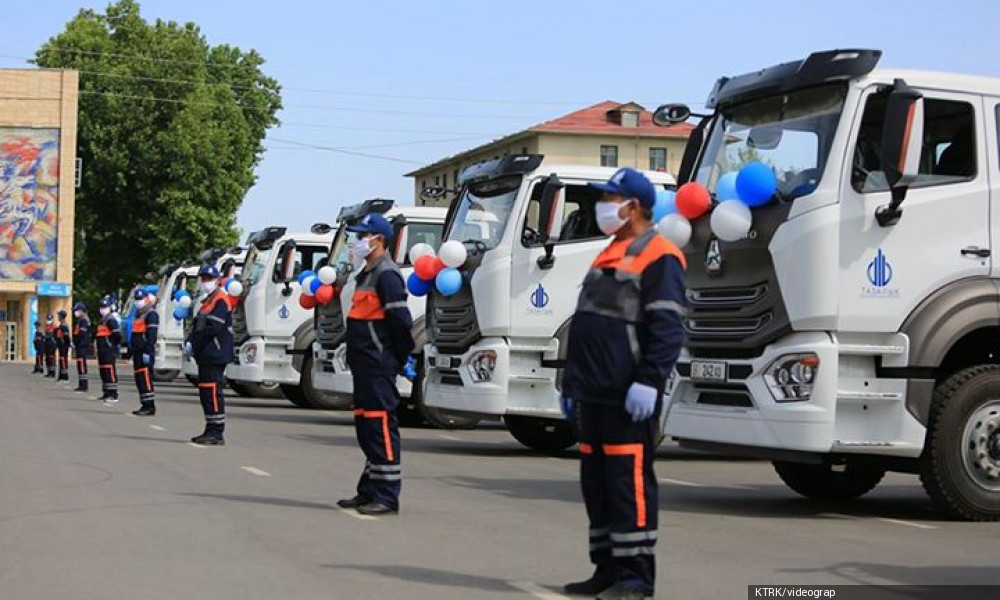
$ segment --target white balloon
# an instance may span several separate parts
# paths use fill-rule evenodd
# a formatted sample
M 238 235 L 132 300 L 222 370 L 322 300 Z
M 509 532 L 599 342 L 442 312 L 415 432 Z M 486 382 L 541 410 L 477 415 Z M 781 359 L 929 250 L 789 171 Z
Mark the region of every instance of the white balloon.
M 318 270 L 317 276 L 323 284 L 329 285 L 334 283 L 337 278 L 337 272 L 332 266 L 326 265 Z
M 237 280 L 231 280 L 226 287 L 226 291 L 230 296 L 237 297 L 241 296 L 243 292 L 243 286 L 241 282 Z
M 418 243 L 410 248 L 408 256 L 411 264 L 414 264 L 419 257 L 426 255 L 434 255 L 434 249 L 429 244 L 423 243 Z
M 310 276 L 305 278 L 302 282 L 301 286 L 301 290 L 302 294 L 309 296 L 315 295 L 310 291 L 312 281 L 317 278 L 314 276 Z
M 192 300 L 190 296 L 184 295 L 179 298 L 177 302 L 178 306 L 183 308 L 187 308 L 191 306 Z
M 721 241 L 734 242 L 746 237 L 752 227 L 752 213 L 750 207 L 741 201 L 733 199 L 724 201 L 715 207 L 711 215 L 710 224 L 713 232 Z
M 657 225 L 657 231 L 663 236 L 675 244 L 678 248 L 682 248 L 687 245 L 690 240 L 692 233 L 692 228 L 690 223 L 687 218 L 677 213 L 673 213 L 662 218 Z
M 462 242 L 456 240 L 452 240 L 444 243 L 440 248 L 439 255 L 446 267 L 455 268 L 460 267 L 467 260 L 467 250 Z

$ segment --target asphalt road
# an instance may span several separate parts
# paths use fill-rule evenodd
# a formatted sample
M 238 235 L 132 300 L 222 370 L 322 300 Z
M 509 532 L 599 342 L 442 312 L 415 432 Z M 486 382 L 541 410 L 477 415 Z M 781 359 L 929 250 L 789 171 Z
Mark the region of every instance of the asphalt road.
M 232 399 L 225 448 L 198 448 L 187 443 L 203 426 L 195 391 L 184 380 L 159 386 L 157 417 L 147 420 L 128 415 L 137 403 L 135 391 L 126 384 L 121 405 L 114 408 L 28 373 L 28 366 L 0 364 L 0 599 L 314 599 L 377 598 L 426 599 L 561 598 L 559 584 L 589 575 L 586 553 L 586 522 L 578 486 L 576 451 L 557 457 L 538 456 L 516 444 L 499 425 L 465 432 L 403 429 L 403 512 L 396 517 L 366 518 L 334 507 L 335 500 L 351 495 L 362 463 L 348 413 L 303 411 L 282 400 Z M 894 474 L 864 500 L 845 506 L 816 506 L 783 488 L 767 463 L 710 457 L 667 446 L 660 453 L 661 498 L 658 598 L 745 598 L 747 584 L 1000 584 L 1000 525 L 944 521 L 932 513 L 916 478 Z

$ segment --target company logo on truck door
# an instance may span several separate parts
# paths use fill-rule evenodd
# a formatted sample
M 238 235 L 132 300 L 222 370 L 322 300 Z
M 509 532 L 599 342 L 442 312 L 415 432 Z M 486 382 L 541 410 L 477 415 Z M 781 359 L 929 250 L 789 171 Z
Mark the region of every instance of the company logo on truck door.
M 549 303 L 549 296 L 542 285 L 540 283 L 537 288 L 532 293 L 530 297 L 530 302 L 533 308 L 540 310 L 546 308 Z
M 899 298 L 900 292 L 898 288 L 890 288 L 888 287 L 893 278 L 894 272 L 891 264 L 880 247 L 875 256 L 867 265 L 867 278 L 869 285 L 862 287 L 861 298 Z
M 282 304 L 278 310 L 278 315 L 279 319 L 284 320 L 289 319 L 290 315 L 290 311 L 286 305 Z

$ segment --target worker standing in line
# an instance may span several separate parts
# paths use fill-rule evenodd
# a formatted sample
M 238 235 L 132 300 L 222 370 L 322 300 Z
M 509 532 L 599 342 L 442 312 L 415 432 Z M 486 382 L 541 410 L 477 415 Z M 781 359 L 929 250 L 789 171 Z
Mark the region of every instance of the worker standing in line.
M 411 331 L 412 318 L 408 308 L 405 284 L 399 269 L 386 250 L 393 235 L 393 228 L 381 214 L 372 213 L 348 227 L 348 231 L 357 234 L 358 238 L 350 249 L 352 262 L 366 265 L 356 276 L 356 286 L 347 320 L 346 342 L 348 362 L 352 372 L 355 427 L 358 440 L 367 460 L 354 497 L 338 501 L 338 506 L 347 509 L 352 508 L 365 515 L 398 514 L 402 478 L 398 424 L 399 393 L 396 387 L 396 378 L 403 370 L 414 347 Z
M 57 347 L 55 335 L 57 327 L 54 321 L 52 313 L 46 315 L 43 349 L 44 349 L 46 370 L 45 378 L 56 378 L 56 359 Z
M 599 600 L 640 600 L 654 595 L 658 507 L 658 486 L 653 468 L 663 391 L 686 339 L 682 322 L 685 303 L 684 277 L 685 259 L 679 248 L 656 232 L 651 222 L 656 189 L 643 174 L 633 169 L 621 168 L 605 184 L 590 184 L 605 194 L 596 205 L 597 222 L 603 233 L 614 237 L 609 246 L 598 255 L 584 281 L 571 324 L 561 401 L 567 419 L 576 421 L 581 455 L 581 485 L 590 523 L 589 538 L 590 558 L 596 569 L 590 579 L 565 586 L 567 594 L 596 595 Z
M 58 374 L 57 383 L 69 382 L 69 352 L 72 342 L 69 325 L 67 322 L 68 313 L 64 310 L 58 311 L 59 322 L 55 334 L 59 360 L 58 365 Z
M 34 324 L 34 329 L 33 346 L 35 353 L 35 363 L 32 374 L 44 374 L 44 370 L 43 366 L 44 362 L 44 347 L 45 335 L 41 321 L 36 321 Z
M 77 368 L 78 378 L 78 386 L 75 391 L 80 392 L 89 392 L 89 376 L 87 360 L 90 352 L 91 342 L 91 323 L 86 311 L 86 306 L 82 303 L 78 303 L 73 307 L 75 320 L 75 324 L 72 337 L 74 350 L 74 356 Z
M 116 363 L 120 354 L 121 335 L 120 324 L 113 311 L 111 297 L 106 296 L 100 300 L 99 307 L 100 319 L 96 334 L 96 350 L 100 375 L 102 383 L 102 395 L 100 399 L 108 404 L 116 404 L 118 400 L 118 381 Z
M 225 414 L 224 375 L 226 366 L 234 359 L 234 347 L 231 305 L 227 294 L 219 284 L 219 271 L 214 265 L 206 264 L 201 267 L 198 274 L 202 291 L 205 296 L 198 313 L 195 317 L 192 330 L 184 344 L 184 353 L 194 358 L 198 366 L 198 390 L 205 420 L 205 429 L 202 434 L 191 439 L 194 444 L 209 446 L 224 445 Z
M 155 347 L 158 333 L 159 319 L 155 308 L 155 304 L 150 301 L 151 296 L 139 287 L 134 293 L 133 297 L 136 307 L 136 313 L 132 323 L 132 328 L 129 345 L 133 363 L 136 386 L 139 393 L 140 407 L 131 413 L 136 416 L 152 416 L 156 415 L 155 400 L 155 391 L 152 378 L 152 371 L 154 367 Z

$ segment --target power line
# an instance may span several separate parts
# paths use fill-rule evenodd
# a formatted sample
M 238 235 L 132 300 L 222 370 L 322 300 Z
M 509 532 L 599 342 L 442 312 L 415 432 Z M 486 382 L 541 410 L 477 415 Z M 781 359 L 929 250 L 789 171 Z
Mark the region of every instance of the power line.
M 421 164 L 421 162 L 417 161 L 382 155 L 346 150 L 341 148 L 326 146 L 276 138 L 269 138 L 273 141 L 292 145 L 344 154 L 384 160 L 395 162 L 411 164 Z
M 444 143 L 460 141 L 467 141 L 471 139 L 478 139 L 480 136 L 464 136 L 462 137 L 422 140 L 381 144 L 373 144 L 354 146 L 338 146 L 334 147 L 320 146 L 319 149 L 328 150 L 358 150 L 388 148 L 438 143 Z M 282 143 L 293 143 L 289 141 L 272 138 L 267 138 L 272 141 L 278 141 Z M 305 142 L 294 142 L 299 148 L 303 144 L 308 144 Z

